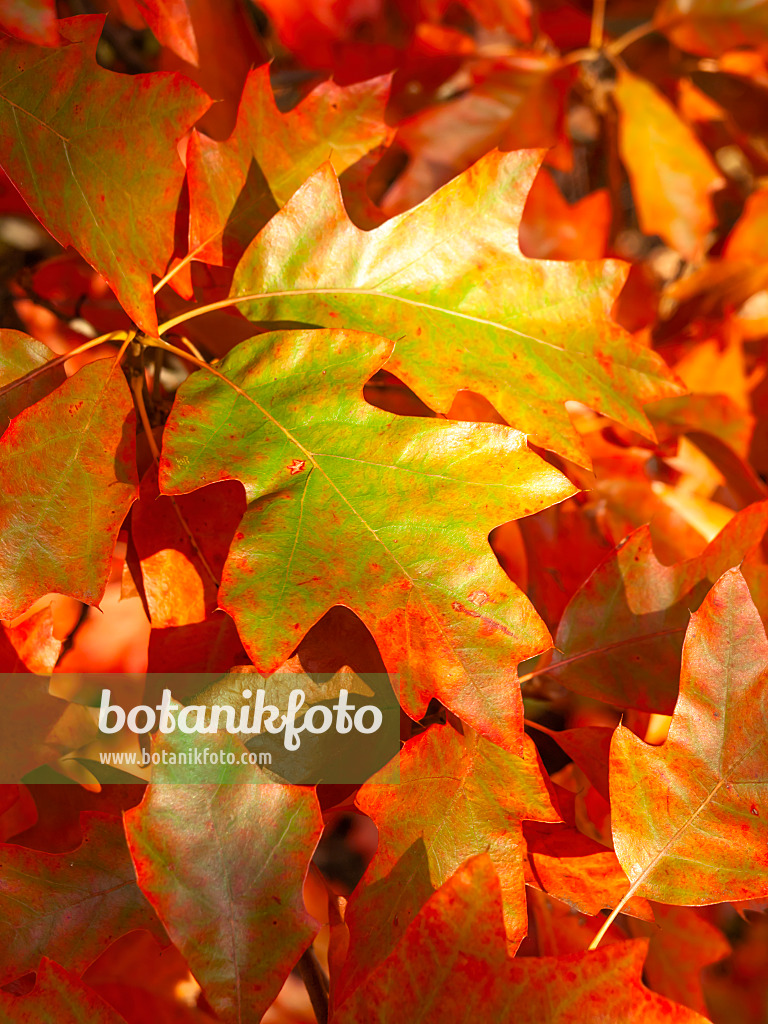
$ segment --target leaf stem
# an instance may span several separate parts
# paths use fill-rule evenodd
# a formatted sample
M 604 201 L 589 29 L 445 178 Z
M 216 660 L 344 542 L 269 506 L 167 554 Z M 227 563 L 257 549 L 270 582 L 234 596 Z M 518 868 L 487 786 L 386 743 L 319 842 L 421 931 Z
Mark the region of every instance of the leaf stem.
M 205 361 L 203 355 L 190 339 L 185 336 L 181 336 L 180 339 L 185 344 L 192 354 L 200 360 Z
M 124 340 L 129 336 L 129 332 L 118 330 L 97 337 L 87 341 L 68 352 L 60 355 L 23 375 L 0 388 L 0 397 L 40 376 L 44 373 L 64 364 L 68 360 L 92 348 L 112 340 Z
M 558 734 L 554 731 L 540 724 L 533 720 L 524 717 L 524 725 L 549 736 L 556 739 Z
M 153 287 L 153 294 L 157 294 L 176 274 L 179 271 L 190 261 L 190 256 L 188 253 L 181 261 L 170 269 Z
M 630 887 L 627 892 L 617 906 L 613 909 L 588 947 L 588 951 L 593 951 L 597 948 L 610 927 L 616 918 L 623 909 L 634 894 L 644 877 L 643 873 Z
M 409 306 L 428 310 L 432 313 L 444 313 L 453 318 L 465 320 L 477 324 L 494 327 L 561 353 L 567 351 L 564 347 L 523 332 L 499 322 L 409 298 L 400 295 L 378 291 L 374 288 L 335 287 L 298 288 L 266 292 L 250 293 L 231 297 L 186 311 L 159 325 L 158 334 L 162 335 L 179 324 L 206 313 L 247 302 L 289 297 L 331 295 L 335 296 L 344 295 L 367 296 L 378 298 L 385 298 Z
M 161 336 L 182 323 L 201 315 L 249 301 L 272 297 L 274 293 L 249 293 L 241 296 L 230 297 L 205 305 L 193 308 L 182 313 L 159 325 L 158 332 Z
M 652 21 L 647 21 L 630 30 L 612 42 L 606 45 L 605 50 L 606 54 L 610 56 L 615 56 L 621 53 L 625 49 L 640 39 L 657 31 L 657 28 Z
M 144 374 L 137 374 L 131 378 L 131 386 L 140 420 L 154 461 L 159 469 L 161 454 L 152 430 L 143 396 Z M 215 587 L 218 591 L 220 584 L 209 563 L 197 542 L 173 495 L 168 495 L 179 522 L 201 564 Z
M 664 844 L 637 876 L 620 902 L 608 917 L 588 948 L 591 952 L 597 947 L 612 923 L 643 882 L 645 882 L 666 853 L 675 843 L 689 825 L 712 801 L 720 789 L 733 774 L 744 759 L 754 751 L 754 746 L 744 753 L 736 762 L 727 775 L 720 779 L 699 806 Z
M 307 990 L 318 1024 L 328 1024 L 328 982 L 311 946 L 303 953 L 297 965 L 298 971 Z
M 143 397 L 144 375 L 135 374 L 131 379 L 131 389 L 133 393 L 136 406 L 143 429 L 154 461 L 158 466 L 160 461 L 160 453 L 149 420 L 145 402 Z
M 601 50 L 603 43 L 604 22 L 605 16 L 606 0 L 594 0 L 593 5 L 589 45 L 593 50 Z
M 639 636 L 631 636 L 623 640 L 578 652 L 557 662 L 551 662 L 544 666 L 533 670 L 518 677 L 518 683 L 523 684 L 539 676 L 553 672 L 572 663 L 635 643 L 640 643 L 650 640 L 654 640 L 661 637 L 685 632 L 686 626 L 679 626 Z

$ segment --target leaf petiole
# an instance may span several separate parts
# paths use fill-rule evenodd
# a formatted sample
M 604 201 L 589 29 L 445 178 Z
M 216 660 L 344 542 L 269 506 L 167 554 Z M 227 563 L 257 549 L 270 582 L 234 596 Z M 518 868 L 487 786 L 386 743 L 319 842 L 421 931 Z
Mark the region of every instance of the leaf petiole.
M 0 388 L 0 398 L 16 388 L 63 364 L 68 360 L 97 346 L 112 341 L 120 341 L 124 342 L 131 339 L 135 332 L 128 332 L 124 330 L 118 330 L 96 337 L 85 342 L 73 349 L 50 360 Z M 118 357 L 121 357 L 126 345 L 122 347 Z

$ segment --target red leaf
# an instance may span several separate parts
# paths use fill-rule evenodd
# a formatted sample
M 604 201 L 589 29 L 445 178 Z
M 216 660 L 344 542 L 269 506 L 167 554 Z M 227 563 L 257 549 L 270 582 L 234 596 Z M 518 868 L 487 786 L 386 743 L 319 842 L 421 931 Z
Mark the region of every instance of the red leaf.
M 473 734 L 463 738 L 449 726 L 431 728 L 406 744 L 399 760 L 381 770 L 361 788 L 356 798 L 357 807 L 371 817 L 379 830 L 379 848 L 349 902 L 346 919 L 351 935 L 350 951 L 339 984 L 337 998 L 340 1003 L 356 988 L 382 957 L 389 954 L 436 887 L 444 883 L 466 858 L 487 850 L 501 879 L 504 901 L 503 917 L 510 945 L 515 948 L 527 932 L 523 871 L 523 818 L 555 822 L 560 817 L 550 801 L 533 744 L 526 738 L 523 757 L 510 754 Z
M 2 626 L 0 633 L 0 672 L 31 672 L 42 675 L 50 674 L 54 669 L 61 651 L 62 643 L 53 635 L 53 618 L 50 605 L 39 610 L 12 626 Z
M 768 49 L 768 7 L 763 0 L 665 0 L 657 6 L 654 15 L 654 25 L 661 31 L 669 35 L 676 45 L 693 53 L 705 55 L 719 55 L 728 50 L 742 47 L 757 48 L 765 53 Z
M 698 607 L 708 587 L 729 567 L 739 563 L 761 539 L 768 523 L 768 502 L 753 504 L 738 514 L 716 537 L 699 557 L 665 566 L 654 555 L 649 527 L 639 527 L 599 566 L 572 599 L 563 616 L 555 641 L 556 655 L 545 671 L 568 688 L 614 705 L 670 714 L 675 707 L 682 641 L 691 611 Z
M 469 860 L 432 896 L 409 926 L 399 944 L 333 1016 L 334 1024 L 368 1024 L 371 1006 L 375 1006 L 379 1024 L 395 1024 L 403 1020 L 403 1007 L 418 1007 L 419 1024 L 461 1024 L 467 1020 L 513 1021 L 517 1024 L 578 1024 L 601 1021 L 629 1024 L 707 1024 L 703 1017 L 646 989 L 641 979 L 647 944 L 643 941 L 610 944 L 597 951 L 557 957 L 508 959 L 502 916 L 502 890 L 489 858 L 485 853 Z
M 258 767 L 237 765 L 224 785 L 197 782 L 191 770 L 184 785 L 164 784 L 162 769 L 158 766 L 142 803 L 125 815 L 126 831 L 139 882 L 220 1018 L 226 1022 L 259 1021 L 318 928 L 303 906 L 302 891 L 305 875 L 323 825 L 313 791 L 272 782 Z M 152 749 L 183 749 L 173 734 Z M 220 749 L 243 751 L 243 746 L 227 736 L 229 745 Z M 208 746 L 216 745 L 212 737 L 204 738 Z
M 765 800 L 765 736 L 763 718 L 768 640 L 744 578 L 737 568 L 726 571 L 692 618 L 685 639 L 678 700 L 667 740 L 660 747 L 649 746 L 623 725 L 616 730 L 611 750 L 611 793 L 613 834 L 617 855 L 632 883 L 631 891 L 670 904 L 696 906 L 728 900 L 746 900 L 768 895 L 768 807 Z
M 240 483 L 227 481 L 199 489 L 189 494 L 172 498 L 160 494 L 157 484 L 157 471 L 153 464 L 142 480 L 138 501 L 133 507 L 131 517 L 131 534 L 140 568 L 146 605 L 153 628 L 185 626 L 205 621 L 218 608 L 218 588 L 224 563 L 236 529 L 246 507 L 244 491 Z
M 59 34 L 56 20 L 57 14 L 55 0 L 4 0 L 0 14 L 0 31 L 34 44 L 51 47 L 59 45 Z
M 66 967 L 81 973 L 118 935 L 139 928 L 148 929 L 162 942 L 164 931 L 153 910 L 137 887 L 120 820 L 106 815 L 91 813 L 82 818 L 83 843 L 72 852 L 51 854 L 12 845 L 0 846 L 0 980 L 7 982 L 35 969 L 40 955 L 54 957 Z
M 46 346 L 16 330 L 0 330 L 0 386 L 6 386 L 32 371 L 38 370 L 51 360 L 53 354 Z M 0 435 L 6 430 L 11 420 L 25 409 L 46 396 L 67 379 L 63 366 L 58 366 L 44 372 L 0 395 Z
M 688 261 L 698 261 L 704 256 L 706 236 L 716 223 L 710 197 L 724 182 L 712 160 L 689 127 L 683 122 L 669 102 L 650 84 L 624 70 L 620 70 L 614 95 L 620 111 L 620 151 L 631 180 L 641 228 L 648 235 L 659 234 Z
M 206 620 L 191 625 L 152 630 L 150 635 L 148 659 L 148 671 L 153 673 L 174 672 L 224 673 L 236 665 L 249 665 L 250 661 L 243 647 L 232 618 L 219 610 Z
M 557 806 L 564 820 L 560 823 L 524 822 L 523 831 L 526 843 L 525 866 L 526 884 L 547 893 L 577 911 L 591 916 L 616 905 L 626 892 L 628 880 L 613 851 L 578 830 L 575 818 L 575 796 L 556 786 Z M 644 920 L 653 920 L 653 914 L 647 901 L 635 897 L 625 908 L 626 913 Z
M 150 334 L 157 331 L 151 275 L 163 275 L 173 253 L 175 217 L 184 171 L 176 150 L 177 141 L 210 104 L 197 87 L 178 74 L 120 75 L 102 70 L 93 57 L 103 19 L 97 15 L 59 23 L 70 44 L 57 49 L 46 49 L 11 40 L 0 41 L 0 67 L 7 77 L 0 89 L 0 137 L 3 141 L 2 166 L 37 217 L 63 245 L 72 245 L 104 276 L 133 320 Z M 93 117 L 92 96 L 99 96 L 99 117 Z
M 124 1019 L 76 976 L 52 961 L 43 957 L 38 970 L 35 987 L 25 996 L 12 996 L 0 991 L 0 1012 L 2 1012 L 4 1024 L 125 1024 Z
M 188 151 L 188 174 L 190 193 L 190 257 L 212 263 L 234 266 L 256 234 L 316 169 L 329 159 L 339 176 L 368 152 L 385 142 L 392 133 L 383 119 L 390 83 L 388 75 L 344 89 L 332 82 L 321 83 L 287 114 L 279 111 L 270 85 L 269 65 L 251 71 L 244 87 L 236 128 L 227 142 L 217 142 L 198 132 L 193 133 Z
M 196 66 L 198 62 L 198 44 L 189 8 L 188 0 L 116 0 L 123 20 L 131 26 L 140 27 L 146 23 L 160 44 L 173 50 L 185 61 Z
M 731 947 L 722 932 L 693 909 L 653 904 L 656 927 L 633 922 L 628 923 L 633 936 L 647 936 L 651 939 L 645 967 L 645 978 L 649 986 L 659 993 L 691 1008 L 704 1015 L 708 1012 L 701 981 L 701 972 L 706 966 L 718 962 L 731 953 Z
M 121 370 L 113 360 L 101 360 L 87 365 L 44 399 L 17 415 L 0 440 L 0 464 L 4 471 L 5 503 L 0 509 L 0 529 L 4 541 L 0 550 L 0 616 L 12 618 L 46 592 L 66 593 L 87 603 L 98 604 L 104 594 L 111 570 L 112 551 L 122 522 L 137 493 L 133 402 Z
M 520 247 L 525 256 L 541 259 L 599 259 L 605 256 L 612 214 L 609 192 L 603 189 L 591 193 L 572 205 L 567 202 L 547 170 L 542 168 L 534 181 L 528 196 L 520 225 Z

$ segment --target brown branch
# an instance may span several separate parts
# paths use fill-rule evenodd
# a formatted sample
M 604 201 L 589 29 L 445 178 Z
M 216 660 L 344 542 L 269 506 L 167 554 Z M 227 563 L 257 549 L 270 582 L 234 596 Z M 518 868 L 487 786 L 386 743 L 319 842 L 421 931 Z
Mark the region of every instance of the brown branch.
M 329 1011 L 329 982 L 317 959 L 311 946 L 303 954 L 297 965 L 298 972 L 307 990 L 318 1024 L 327 1024 Z

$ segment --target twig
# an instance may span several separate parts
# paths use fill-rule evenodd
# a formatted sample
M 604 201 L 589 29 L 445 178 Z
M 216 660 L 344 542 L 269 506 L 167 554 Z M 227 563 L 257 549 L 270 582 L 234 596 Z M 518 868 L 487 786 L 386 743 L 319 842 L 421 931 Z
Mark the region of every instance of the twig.
M 143 395 L 144 379 L 144 374 L 142 373 L 131 377 L 131 388 L 133 392 L 137 409 L 154 462 L 159 468 L 160 460 L 160 453 L 149 420 Z M 218 590 L 220 584 L 209 563 L 196 541 L 191 530 L 180 509 L 174 496 L 168 495 L 178 520 L 202 566 L 216 589 Z
M 652 21 L 648 21 L 630 30 L 616 40 L 608 44 L 605 48 L 606 54 L 610 56 L 616 56 L 635 42 L 644 37 L 659 31 Z
M 66 655 L 73 648 L 77 634 L 87 619 L 90 610 L 90 606 L 84 603 L 81 603 L 78 619 L 63 641 L 60 650 L 56 663 L 57 668 L 60 665 Z
M 605 14 L 606 0 L 594 0 L 593 5 L 589 45 L 593 50 L 601 50 L 603 43 L 604 22 Z
M 328 994 L 329 990 L 329 983 L 317 959 L 311 946 L 302 954 L 297 966 L 299 974 L 307 990 L 318 1024 L 328 1024 L 329 1004 Z

